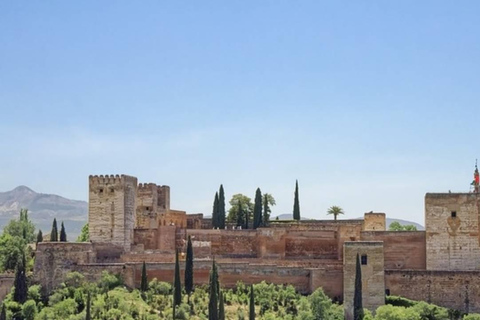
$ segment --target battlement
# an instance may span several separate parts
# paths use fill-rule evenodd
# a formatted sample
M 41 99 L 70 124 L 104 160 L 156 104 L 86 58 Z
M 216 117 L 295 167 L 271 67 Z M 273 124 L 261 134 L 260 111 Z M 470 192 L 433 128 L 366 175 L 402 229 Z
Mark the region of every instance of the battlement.
M 140 183 L 139 182 L 137 191 L 151 191 L 156 189 L 157 188 L 157 184 L 153 183 Z
M 90 175 L 89 178 L 89 182 L 90 186 L 101 186 L 105 185 L 122 184 L 127 181 L 131 181 L 136 180 L 136 177 L 131 176 L 122 174 L 123 175 L 119 175 L 118 174 L 114 175 Z

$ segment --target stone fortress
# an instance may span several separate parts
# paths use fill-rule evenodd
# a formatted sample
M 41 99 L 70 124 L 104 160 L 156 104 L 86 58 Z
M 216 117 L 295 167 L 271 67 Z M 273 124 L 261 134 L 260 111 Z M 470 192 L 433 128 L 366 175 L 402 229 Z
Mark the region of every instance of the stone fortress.
M 170 187 L 151 184 L 139 184 L 136 177 L 125 175 L 89 176 L 89 221 L 90 243 L 38 243 L 33 276 L 48 292 L 61 283 L 68 272 L 79 271 L 94 281 L 105 270 L 121 275 L 129 287 L 140 287 L 142 263 L 146 262 L 148 277 L 169 282 L 173 280 L 175 250 L 179 249 L 182 260 L 186 249 L 186 238 L 191 235 L 194 252 L 194 280 L 196 284 L 207 284 L 213 256 L 218 263 L 221 286 L 232 287 L 240 280 L 248 284 L 263 281 L 279 284 L 290 284 L 303 293 L 310 293 L 320 286 L 332 299 L 344 302 L 347 320 L 351 317 L 354 288 L 356 256 L 361 256 L 364 307 L 373 310 L 384 303 L 385 294 L 398 295 L 412 299 L 425 301 L 466 312 L 480 312 L 480 194 L 477 168 L 472 192 L 466 193 L 427 193 L 425 197 L 425 231 L 387 231 L 385 213 L 365 213 L 363 220 L 336 220 L 271 221 L 270 226 L 254 230 L 212 229 L 211 220 L 204 218 L 202 214 L 190 214 L 170 208 Z

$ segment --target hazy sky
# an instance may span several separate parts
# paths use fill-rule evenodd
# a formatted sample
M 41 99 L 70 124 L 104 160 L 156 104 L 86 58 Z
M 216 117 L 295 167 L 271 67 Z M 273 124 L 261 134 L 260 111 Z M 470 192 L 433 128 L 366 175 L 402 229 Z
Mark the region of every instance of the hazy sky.
M 23 183 L 38 192 L 58 194 L 73 199 L 88 200 L 88 174 L 125 174 L 137 176 L 139 181 L 171 185 L 172 208 L 210 214 L 215 192 L 223 182 L 227 199 L 237 192 L 253 197 L 257 186 L 277 199 L 272 215 L 292 212 L 295 179 L 299 179 L 301 214 L 313 218 L 326 218 L 326 209 L 333 204 L 343 207 L 349 219 L 370 211 L 386 212 L 388 216 L 424 223 L 423 203 L 425 192 L 469 191 L 475 160 L 479 155 L 480 78 L 480 1 L 316 1 L 0 1 L 0 191 L 7 191 Z

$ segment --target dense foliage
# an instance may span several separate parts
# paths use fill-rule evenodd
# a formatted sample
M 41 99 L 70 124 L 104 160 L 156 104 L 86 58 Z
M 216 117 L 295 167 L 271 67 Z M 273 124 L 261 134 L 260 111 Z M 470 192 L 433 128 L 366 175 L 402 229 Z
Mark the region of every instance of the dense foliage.
M 417 230 L 416 226 L 412 225 L 402 225 L 397 221 L 393 222 L 389 225 L 389 231 L 417 231 Z
M 82 227 L 81 232 L 77 239 L 77 242 L 88 242 L 89 240 L 89 227 L 88 223 Z

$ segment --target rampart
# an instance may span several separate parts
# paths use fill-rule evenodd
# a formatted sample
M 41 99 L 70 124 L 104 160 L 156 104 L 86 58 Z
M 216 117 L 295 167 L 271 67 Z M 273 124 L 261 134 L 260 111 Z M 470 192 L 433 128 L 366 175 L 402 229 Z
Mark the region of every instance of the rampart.
M 424 301 L 449 308 L 462 311 L 466 313 L 471 312 L 480 312 L 480 301 L 478 298 L 480 295 L 480 271 L 438 271 L 416 270 L 385 270 L 385 286 L 387 291 L 392 295 L 399 295 L 413 300 Z
M 14 282 L 15 276 L 14 274 L 0 274 L 0 303 L 2 302 L 5 297 L 10 291 L 13 286 Z

